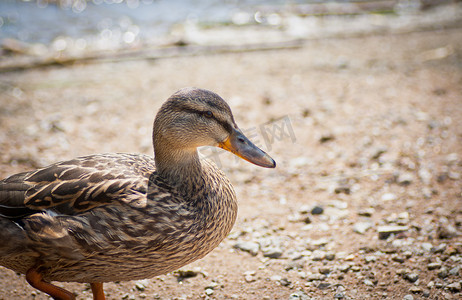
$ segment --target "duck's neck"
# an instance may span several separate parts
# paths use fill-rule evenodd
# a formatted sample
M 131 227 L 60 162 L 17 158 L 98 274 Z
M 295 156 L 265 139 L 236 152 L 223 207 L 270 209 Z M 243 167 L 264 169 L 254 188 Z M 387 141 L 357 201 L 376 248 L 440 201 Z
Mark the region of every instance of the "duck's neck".
M 203 173 L 201 163 L 196 149 L 173 149 L 154 148 L 157 173 L 168 182 L 172 187 L 173 185 L 177 190 L 187 194 L 194 193 L 194 189 L 202 179 L 202 175 Z

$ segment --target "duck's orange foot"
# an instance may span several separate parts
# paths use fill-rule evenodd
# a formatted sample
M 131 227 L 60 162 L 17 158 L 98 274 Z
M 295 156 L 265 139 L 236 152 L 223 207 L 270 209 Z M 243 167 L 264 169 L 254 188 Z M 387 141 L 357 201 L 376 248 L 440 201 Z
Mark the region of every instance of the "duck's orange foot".
M 33 287 L 49 295 L 57 300 L 75 300 L 75 295 L 70 292 L 64 289 L 47 282 L 43 280 L 42 275 L 38 272 L 36 268 L 30 268 L 26 273 L 26 279 L 29 284 Z
M 93 294 L 93 299 L 96 300 L 105 300 L 105 297 L 103 287 L 103 283 L 98 282 L 96 283 L 90 283 Z

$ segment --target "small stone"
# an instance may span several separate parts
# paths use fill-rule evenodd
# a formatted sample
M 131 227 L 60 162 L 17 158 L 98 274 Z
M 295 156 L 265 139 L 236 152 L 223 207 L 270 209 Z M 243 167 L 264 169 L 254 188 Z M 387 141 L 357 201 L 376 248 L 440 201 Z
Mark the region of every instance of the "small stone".
M 358 222 L 353 225 L 353 231 L 360 234 L 365 234 L 365 232 L 373 226 L 373 223 L 371 222 Z
M 405 295 L 403 298 L 403 300 L 414 300 L 414 297 L 412 295 L 408 294 L 409 295 Z
M 405 173 L 399 174 L 396 180 L 396 182 L 400 185 L 405 186 L 409 185 L 413 182 L 414 178 L 414 175 L 411 173 L 407 172 Z
M 263 249 L 262 252 L 264 257 L 266 257 L 276 259 L 280 257 L 281 257 L 282 253 L 283 253 L 282 249 L 281 249 L 277 247 L 268 247 L 270 248 Z
M 316 206 L 312 208 L 311 213 L 311 214 L 315 215 L 319 215 L 323 213 L 324 211 L 324 209 L 320 206 Z
M 330 261 L 334 260 L 335 258 L 335 253 L 333 252 L 327 252 L 325 258 Z
M 144 291 L 149 284 L 149 281 L 147 280 L 138 280 L 140 281 L 136 281 L 135 285 L 136 289 L 140 291 Z
M 381 155 L 387 152 L 389 150 L 385 147 L 383 146 L 378 148 L 373 152 L 373 153 L 371 157 L 374 161 L 375 160 L 379 159 Z
M 246 271 L 244 274 L 244 278 L 247 283 L 250 283 L 256 281 L 255 274 L 257 273 L 254 271 Z
M 326 255 L 326 252 L 325 252 L 321 250 L 315 250 L 314 252 L 313 250 L 312 256 L 312 260 L 315 261 L 320 261 L 324 259 L 325 259 Z
M 288 299 L 291 300 L 308 300 L 311 298 L 303 291 L 297 291 L 297 292 L 290 294 Z
M 419 276 L 418 274 L 414 273 L 407 273 L 409 274 L 405 274 L 404 277 L 407 280 L 411 282 L 416 282 L 418 280 Z
M 180 278 L 181 279 L 196 277 L 199 273 L 200 275 L 200 272 L 193 270 L 183 270 L 182 269 L 175 271 L 173 274 L 178 277 L 181 282 Z
M 242 241 L 238 241 L 234 246 L 234 248 L 247 252 L 249 252 L 251 255 L 256 256 L 258 253 L 260 247 L 258 243 L 252 242 Z
M 393 256 L 392 259 L 393 261 L 401 263 L 404 263 L 405 261 L 404 257 L 400 256 Z
M 389 225 L 386 225 L 382 226 L 378 226 L 377 229 L 379 235 L 379 239 L 383 239 L 382 240 L 386 239 L 392 234 L 400 233 L 408 230 L 409 229 L 408 226 Z
M 282 278 L 282 276 L 278 275 L 274 275 L 270 277 L 270 280 L 273 281 L 280 281 Z
M 210 288 L 206 288 L 208 289 L 205 289 L 205 294 L 208 296 L 212 295 L 214 292 L 214 290 Z
M 365 279 L 364 282 L 364 284 L 368 286 L 372 286 L 373 288 L 374 284 L 371 280 L 367 279 Z
M 319 273 L 326 275 L 332 272 L 332 267 L 328 266 L 323 266 L 319 268 Z
M 356 256 L 354 254 L 350 254 L 348 255 L 343 259 L 346 261 L 352 261 L 354 260 Z
M 382 195 L 381 198 L 382 201 L 389 201 L 396 200 L 397 198 L 395 194 L 391 193 L 386 193 Z
M 332 285 L 329 283 L 325 282 L 321 282 L 317 287 L 318 289 L 323 290 L 328 288 Z
M 345 273 L 348 272 L 348 271 L 351 267 L 351 265 L 346 264 L 338 266 L 338 270 Z
M 412 286 L 409 291 L 415 294 L 422 293 L 422 288 L 421 288 L 417 286 Z
M 369 263 L 374 262 L 378 259 L 374 256 L 370 255 L 366 256 L 365 259 L 366 263 Z
M 440 268 L 442 266 L 441 263 L 437 262 L 435 262 L 427 264 L 427 269 L 430 270 L 434 270 Z
M 444 279 L 449 276 L 449 275 L 448 271 L 446 267 L 441 267 L 438 272 L 437 274 L 439 278 Z
M 321 144 L 335 139 L 335 136 L 332 134 L 325 134 L 320 137 L 319 141 Z
M 436 282 L 434 286 L 435 288 L 440 289 L 444 287 L 444 284 L 441 282 Z
M 300 259 L 299 260 L 291 261 L 287 262 L 284 269 L 287 271 L 291 270 L 292 269 L 303 269 L 304 265 L 304 261 Z
M 457 230 L 454 226 L 447 224 L 448 225 L 443 225 L 439 226 L 437 230 L 439 240 L 440 239 L 449 239 L 455 237 L 457 234 Z
M 446 250 L 447 246 L 447 244 L 443 243 L 431 249 L 431 252 L 436 253 L 442 253 Z
M 426 251 L 429 252 L 433 249 L 433 245 L 430 243 L 424 242 L 426 243 L 422 243 L 421 246 L 421 248 Z
M 286 286 L 286 287 L 290 285 L 291 284 L 291 280 L 290 282 L 287 278 L 283 278 L 279 280 L 279 282 L 282 286 Z
M 453 283 L 452 283 L 448 285 L 447 284 L 447 289 L 448 289 L 453 292 L 457 293 L 461 291 L 462 289 L 461 282 L 455 282 Z
M 308 282 L 309 281 L 317 281 L 324 280 L 326 277 L 326 275 L 321 274 L 317 273 L 313 274 L 314 273 L 309 273 L 311 274 L 308 274 L 306 278 Z
M 364 208 L 366 209 L 361 209 L 363 210 L 358 211 L 358 215 L 361 216 L 367 217 L 371 217 L 375 211 L 373 208 Z
M 334 189 L 334 192 L 337 194 L 343 193 L 349 195 L 351 192 L 351 187 L 349 185 L 345 184 L 342 184 L 338 186 Z
M 410 251 L 404 251 L 403 254 L 406 259 L 410 259 L 408 258 L 412 257 L 413 253 Z
M 339 292 L 339 293 L 334 294 L 334 299 L 343 299 L 345 298 L 345 294 L 343 292 Z
M 351 267 L 351 269 L 353 272 L 357 272 L 361 271 L 361 267 L 357 265 L 355 265 Z
M 454 276 L 458 276 L 460 272 L 460 266 L 455 266 L 457 267 L 452 268 L 449 272 L 450 275 Z

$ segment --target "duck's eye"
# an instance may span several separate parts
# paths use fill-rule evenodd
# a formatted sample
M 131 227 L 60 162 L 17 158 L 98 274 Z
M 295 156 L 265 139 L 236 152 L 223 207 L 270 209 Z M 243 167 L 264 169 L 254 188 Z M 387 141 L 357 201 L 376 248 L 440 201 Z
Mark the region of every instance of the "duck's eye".
M 212 118 L 213 117 L 213 113 L 210 111 L 207 111 L 203 112 L 203 115 L 208 118 Z

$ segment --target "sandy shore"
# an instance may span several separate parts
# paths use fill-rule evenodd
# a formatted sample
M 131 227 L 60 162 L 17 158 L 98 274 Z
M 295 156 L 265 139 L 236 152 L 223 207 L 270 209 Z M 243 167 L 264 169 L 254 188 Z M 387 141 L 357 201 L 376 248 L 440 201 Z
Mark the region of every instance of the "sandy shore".
M 409 294 L 418 299 L 457 299 L 462 293 L 460 268 L 446 276 L 438 276 L 440 269 L 452 270 L 462 264 L 461 211 L 462 138 L 462 32 L 459 28 L 402 34 L 308 41 L 299 49 L 186 57 L 155 60 L 53 67 L 0 75 L 0 177 L 77 156 L 103 152 L 138 152 L 152 154 L 151 129 L 154 116 L 161 103 L 172 93 L 186 85 L 214 90 L 229 102 L 239 126 L 274 157 L 279 166 L 274 170 L 262 169 L 235 159 L 229 154 L 218 154 L 219 162 L 234 184 L 240 203 L 239 217 L 232 234 L 209 256 L 182 269 L 199 270 L 197 276 L 178 283 L 176 276 L 170 274 L 139 282 L 106 283 L 107 299 L 334 299 L 400 299 Z M 0 299 L 48 299 L 45 295 L 28 286 L 23 277 L 1 267 L 0 278 Z M 379 239 L 380 225 L 401 225 L 408 229 L 385 240 Z M 89 287 L 81 284 L 59 283 L 77 294 L 79 299 L 91 299 Z M 245 242 L 257 246 L 256 256 L 237 249 L 236 245 Z M 310 211 L 317 204 L 325 210 L 321 215 L 312 215 Z M 437 269 L 429 270 L 428 263 L 441 262 Z M 360 233 L 356 232 L 360 223 L 369 225 Z M 276 251 L 272 259 L 269 250 Z

